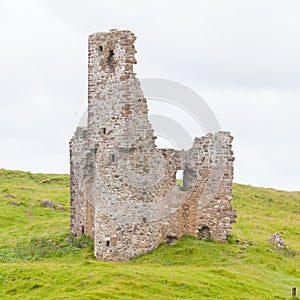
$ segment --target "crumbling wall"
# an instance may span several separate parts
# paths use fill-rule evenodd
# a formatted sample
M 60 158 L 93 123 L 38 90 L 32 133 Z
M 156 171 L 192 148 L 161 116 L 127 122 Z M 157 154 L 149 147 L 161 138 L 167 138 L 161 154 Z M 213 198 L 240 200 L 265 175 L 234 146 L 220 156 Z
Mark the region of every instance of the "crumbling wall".
M 95 33 L 89 37 L 88 82 L 88 127 L 78 128 L 70 143 L 71 167 L 71 231 L 77 235 L 88 234 L 94 237 L 95 245 L 95 255 L 98 259 L 119 261 L 126 260 L 156 248 L 160 242 L 171 242 L 186 234 L 226 241 L 236 214 L 230 205 L 233 168 L 232 164 L 233 160 L 231 148 L 232 138 L 229 133 L 222 132 L 195 139 L 193 147 L 185 151 L 178 151 L 171 149 L 158 149 L 155 144 L 155 137 L 149 121 L 147 103 L 133 69 L 135 49 L 134 45 L 135 37 L 130 31 L 113 31 L 106 33 Z M 181 190 L 176 184 L 176 170 L 184 170 L 183 187 Z
M 70 220 L 70 230 L 75 236 L 79 236 L 83 234 L 94 236 L 94 207 L 91 201 L 91 188 L 94 177 L 94 156 L 93 149 L 90 149 L 88 135 L 89 132 L 87 128 L 83 127 L 78 127 L 73 137 L 70 142 Z

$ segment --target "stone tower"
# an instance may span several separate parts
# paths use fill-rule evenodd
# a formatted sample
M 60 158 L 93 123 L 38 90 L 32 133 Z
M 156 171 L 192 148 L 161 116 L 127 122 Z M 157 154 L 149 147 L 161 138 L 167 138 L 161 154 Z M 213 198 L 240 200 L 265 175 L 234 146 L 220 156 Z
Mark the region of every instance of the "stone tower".
M 236 215 L 230 204 L 232 197 L 233 157 L 231 147 L 232 138 L 228 132 L 220 132 L 195 139 L 193 147 L 185 151 L 156 148 L 155 137 L 149 121 L 147 103 L 133 69 L 135 50 L 134 46 L 135 36 L 129 31 L 112 31 L 92 34 L 89 38 L 88 53 L 88 121 L 86 127 L 78 127 L 70 143 L 71 183 L 71 232 L 78 236 L 86 234 L 94 238 L 95 246 L 94 252 L 97 259 L 117 261 L 127 260 L 156 248 L 160 242 L 171 242 L 187 234 L 226 242 Z M 178 187 L 176 183 L 176 170 L 184 170 L 183 187 Z

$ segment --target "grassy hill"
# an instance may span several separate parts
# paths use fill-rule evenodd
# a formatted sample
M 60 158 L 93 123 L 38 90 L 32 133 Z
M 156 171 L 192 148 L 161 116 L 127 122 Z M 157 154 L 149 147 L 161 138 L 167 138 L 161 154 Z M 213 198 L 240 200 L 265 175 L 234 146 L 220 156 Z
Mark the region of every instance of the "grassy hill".
M 34 174 L 17 171 L 0 170 L 0 299 L 256 299 L 291 299 L 291 287 L 297 287 L 300 294 L 300 205 L 300 194 L 235 184 L 233 206 L 237 209 L 238 219 L 233 229 L 233 233 L 229 244 L 201 241 L 193 237 L 187 236 L 172 246 L 162 245 L 155 251 L 126 263 L 115 263 L 99 262 L 93 259 L 90 240 L 85 238 L 75 241 L 69 238 L 70 243 L 66 243 L 66 237 L 69 232 L 69 177 L 65 175 L 56 175 Z M 278 251 L 266 240 L 275 232 L 282 232 L 288 249 Z M 41 202 L 46 199 L 52 200 L 52 207 L 42 207 Z

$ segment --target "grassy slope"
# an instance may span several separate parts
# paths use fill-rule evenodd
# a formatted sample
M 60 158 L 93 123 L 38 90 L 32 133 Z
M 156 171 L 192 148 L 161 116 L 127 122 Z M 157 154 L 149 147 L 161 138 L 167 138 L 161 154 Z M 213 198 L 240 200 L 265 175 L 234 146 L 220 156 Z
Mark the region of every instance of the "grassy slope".
M 192 237 L 185 237 L 173 246 L 163 245 L 151 253 L 126 263 L 114 263 L 98 262 L 91 258 L 87 250 L 79 250 L 61 257 L 50 257 L 38 261 L 18 260 L 10 262 L 0 262 L 0 299 L 289 299 L 292 287 L 300 287 L 300 255 L 292 256 L 275 250 L 265 241 L 274 231 L 282 231 L 287 245 L 295 250 L 300 251 L 300 194 L 279 191 L 235 184 L 233 205 L 237 209 L 238 220 L 233 229 L 233 237 L 241 241 L 236 244 L 224 244 L 200 241 Z M 44 237 L 58 241 L 62 241 L 68 233 L 69 219 L 68 175 L 48 175 L 0 170 L 0 251 L 4 252 L 15 247 L 17 241 L 22 244 L 32 237 Z M 41 207 L 39 202 L 44 199 L 49 199 L 64 206 L 66 211 L 53 210 Z M 11 201 L 23 204 L 20 206 L 7 205 Z

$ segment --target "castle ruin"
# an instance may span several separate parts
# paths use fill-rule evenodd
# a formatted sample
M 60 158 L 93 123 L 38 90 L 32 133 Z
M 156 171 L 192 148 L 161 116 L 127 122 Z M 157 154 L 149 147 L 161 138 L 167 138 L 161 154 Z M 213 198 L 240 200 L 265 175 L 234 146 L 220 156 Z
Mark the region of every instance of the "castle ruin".
M 133 69 L 133 65 L 136 64 L 134 42 L 136 38 L 130 31 L 113 30 L 89 35 L 88 52 L 88 122 L 86 127 L 78 127 L 70 142 L 71 186 L 71 232 L 77 236 L 86 234 L 94 238 L 94 252 L 97 259 L 112 261 L 125 261 L 156 248 L 162 242 L 170 243 L 186 234 L 222 241 L 226 241 L 231 232 L 231 227 L 237 215 L 230 204 L 232 199 L 233 157 L 231 146 L 232 138 L 228 132 L 210 133 L 203 137 L 195 138 L 193 146 L 188 150 L 159 149 L 155 144 L 154 132 L 149 121 L 147 103 Z M 183 170 L 183 187 L 176 185 L 176 174 L 177 170 Z

